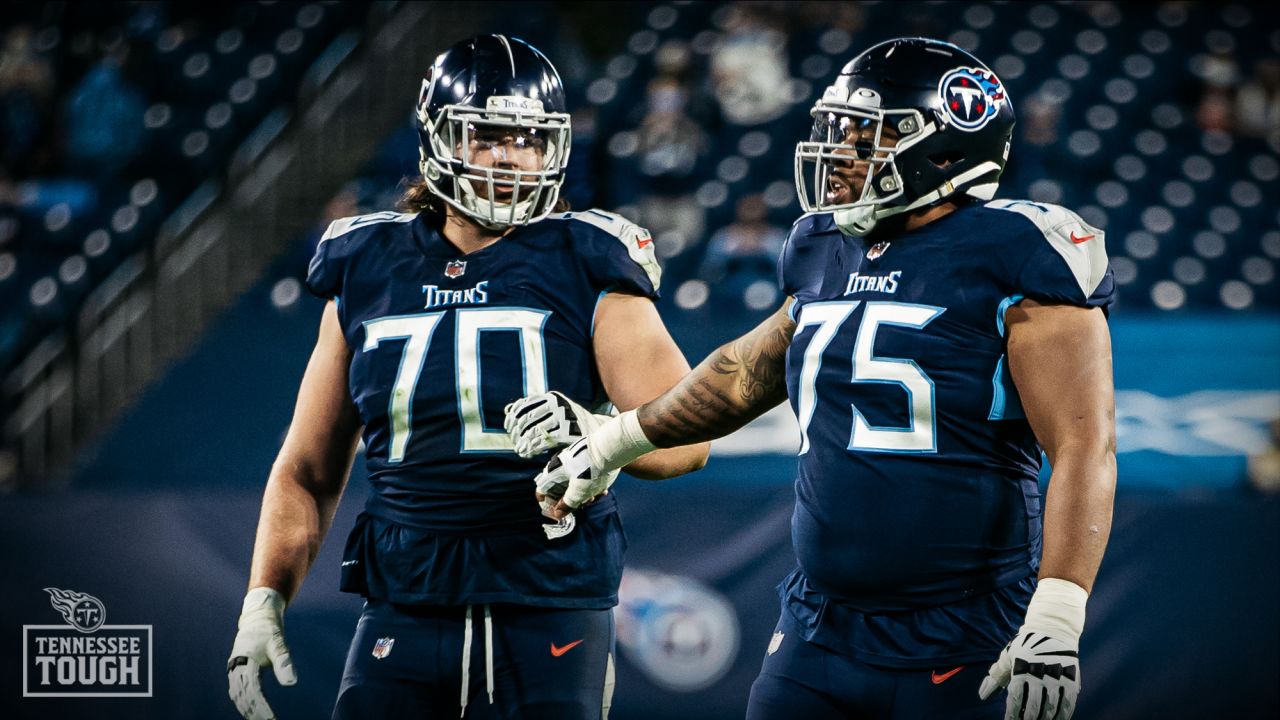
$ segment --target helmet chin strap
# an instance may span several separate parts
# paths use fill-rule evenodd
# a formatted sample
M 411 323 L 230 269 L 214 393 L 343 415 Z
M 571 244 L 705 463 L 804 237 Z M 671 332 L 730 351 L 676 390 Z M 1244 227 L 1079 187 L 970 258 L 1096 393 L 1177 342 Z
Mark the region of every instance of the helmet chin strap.
M 833 219 L 838 229 L 845 235 L 864 238 L 872 232 L 881 219 L 912 211 L 939 201 L 953 194 L 957 185 L 962 185 L 994 170 L 998 171 L 999 167 L 995 162 L 987 161 L 945 182 L 933 190 L 907 205 L 898 207 L 878 208 L 872 204 L 841 209 L 833 212 Z M 969 189 L 965 192 L 980 199 L 989 200 L 994 194 L 995 189 L 994 184 L 983 184 Z
M 868 205 L 837 210 L 833 214 L 833 219 L 838 229 L 847 236 L 864 237 L 873 231 L 878 221 L 875 208 Z

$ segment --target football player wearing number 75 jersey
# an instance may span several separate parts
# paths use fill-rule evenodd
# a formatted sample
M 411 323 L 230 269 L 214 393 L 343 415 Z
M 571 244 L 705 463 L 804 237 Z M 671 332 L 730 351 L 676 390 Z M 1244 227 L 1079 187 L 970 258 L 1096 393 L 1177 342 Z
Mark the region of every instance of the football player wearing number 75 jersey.
M 748 718 L 1070 718 L 1083 680 L 1078 650 L 1086 604 L 1109 534 L 1115 477 L 1113 388 L 1107 314 L 1115 293 L 1101 232 L 1062 207 L 1038 202 L 993 199 L 1008 153 L 1014 118 L 1011 101 L 996 75 L 978 59 L 951 44 L 916 38 L 878 44 L 852 60 L 813 108 L 813 135 L 796 149 L 796 184 L 806 214 L 795 224 L 779 261 L 779 277 L 788 299 L 778 312 L 750 333 L 721 347 L 670 392 L 609 421 L 558 455 L 538 479 L 539 493 L 563 496 L 554 512 L 568 512 L 607 487 L 613 470 L 643 453 L 723 436 L 787 399 L 801 428 L 792 534 L 798 567 L 780 586 L 783 610 L 749 700 Z M 1053 466 L 1047 499 L 1037 485 L 1042 448 Z
M 273 718 L 261 688 L 260 667 L 269 665 L 282 686 L 298 682 L 285 641 L 282 613 L 304 578 L 334 517 L 361 436 L 373 492 L 346 543 L 341 588 L 367 598 L 352 640 L 333 718 L 540 718 L 594 720 L 607 714 L 613 686 L 613 620 L 625 541 L 613 496 L 551 524 L 526 489 L 554 446 L 574 440 L 608 417 L 590 409 L 631 409 L 672 387 L 690 369 L 655 312 L 660 273 L 648 233 L 618 216 L 599 211 L 556 212 L 570 146 L 570 129 L 560 77 L 545 56 L 521 40 L 491 34 L 463 41 L 438 56 L 424 79 L 418 104 L 422 178 L 405 195 L 409 213 L 380 213 L 335 221 L 324 235 L 306 277 L 309 289 L 326 300 L 318 340 L 303 379 L 292 424 L 267 482 L 246 596 L 228 666 L 230 696 L 245 719 Z M 698 445 L 649 453 L 627 468 L 652 479 L 701 468 L 708 448 Z M 549 400 L 520 416 L 540 429 L 537 443 L 516 444 L 506 430 L 504 407 L 529 394 Z

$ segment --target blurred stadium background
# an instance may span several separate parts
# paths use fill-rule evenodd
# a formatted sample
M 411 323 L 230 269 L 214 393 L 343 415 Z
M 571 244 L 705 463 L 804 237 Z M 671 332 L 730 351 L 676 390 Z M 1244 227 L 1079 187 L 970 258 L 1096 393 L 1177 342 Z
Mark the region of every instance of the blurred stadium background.
M 693 363 L 781 302 L 772 274 L 778 246 L 798 212 L 791 176 L 793 144 L 809 132 L 809 106 L 846 60 L 876 41 L 905 34 L 945 38 L 985 58 L 1008 87 L 1020 121 L 1000 196 L 1064 203 L 1104 230 L 1121 294 L 1113 317 L 1121 468 L 1115 527 L 1084 635 L 1085 690 L 1079 718 L 1275 717 L 1280 711 L 1280 449 L 1280 15 L 1268 4 L 1204 2 L 300 3 L 8 2 L 0 10 L 0 533 L 3 701 L 6 717 L 233 718 L 223 671 L 245 582 L 262 484 L 286 425 L 320 310 L 300 285 L 310 253 L 329 219 L 391 208 L 418 158 L 411 113 L 422 71 L 445 45 L 479 31 L 520 35 L 545 51 L 563 72 L 574 110 L 574 150 L 565 194 L 574 206 L 611 208 L 651 228 L 666 269 L 660 311 Z M 618 622 L 621 662 L 614 718 L 738 718 L 778 612 L 772 587 L 793 564 L 788 535 L 795 420 L 781 410 L 718 445 L 706 471 L 657 486 L 624 480 L 618 490 L 631 543 Z M 56 622 L 43 587 L 71 588 L 102 598 L 111 623 L 155 625 L 153 699 L 24 699 L 18 694 L 20 626 Z M 336 592 L 338 550 L 366 491 L 359 459 L 336 526 L 286 622 L 301 684 L 267 691 L 281 718 L 327 717 L 360 601 Z

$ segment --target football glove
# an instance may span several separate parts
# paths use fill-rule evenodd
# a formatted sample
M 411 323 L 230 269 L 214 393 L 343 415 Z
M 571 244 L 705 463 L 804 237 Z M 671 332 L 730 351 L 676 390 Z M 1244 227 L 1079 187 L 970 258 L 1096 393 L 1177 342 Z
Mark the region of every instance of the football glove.
M 539 495 L 561 499 L 551 511 L 543 511 L 550 517 L 557 518 L 606 492 L 616 478 L 618 470 L 643 455 L 656 449 L 643 432 L 635 411 L 631 410 L 606 420 L 588 436 L 576 441 L 553 458 L 535 479 Z
M 286 603 L 282 595 L 272 588 L 259 587 L 249 590 L 244 599 L 236 636 L 227 666 L 230 697 L 245 720 L 271 720 L 275 717 L 263 694 L 259 674 L 260 667 L 270 665 L 280 686 L 293 686 L 298 680 L 283 636 L 282 615 Z
M 985 701 L 1002 688 L 1008 687 L 1005 720 L 1069 720 L 1075 710 L 1081 682 L 1078 653 L 1079 639 L 1084 623 L 1087 592 L 1066 579 L 1046 578 L 1040 582 L 1030 602 L 1024 623 L 1016 637 L 1006 646 L 980 686 L 979 695 Z
M 615 469 L 602 472 L 593 468 L 587 438 L 583 437 L 555 456 L 535 479 L 537 493 L 549 500 L 560 500 L 571 508 L 576 509 L 608 490 L 617 477 L 619 470 Z M 551 514 L 544 504 L 544 514 Z
M 504 430 L 511 436 L 516 454 L 526 458 L 534 457 L 554 448 L 567 445 L 588 434 L 609 419 L 610 415 L 596 415 L 558 391 L 524 397 L 505 406 Z

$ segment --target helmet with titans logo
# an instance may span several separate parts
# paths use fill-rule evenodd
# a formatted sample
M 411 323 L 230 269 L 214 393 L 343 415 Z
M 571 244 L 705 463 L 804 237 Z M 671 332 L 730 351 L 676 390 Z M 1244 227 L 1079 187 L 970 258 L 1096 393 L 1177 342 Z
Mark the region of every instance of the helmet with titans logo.
M 1015 116 L 1007 91 L 994 73 L 975 56 L 952 44 L 925 38 L 901 38 L 880 43 L 851 60 L 812 108 L 813 125 L 810 140 L 797 145 L 795 159 L 797 193 L 805 212 L 832 212 L 837 226 L 847 234 L 863 236 L 871 232 L 881 219 L 931 205 L 957 194 L 989 201 L 994 195 L 1007 160 Z M 865 173 L 860 193 L 832 191 L 847 184 L 851 167 Z

